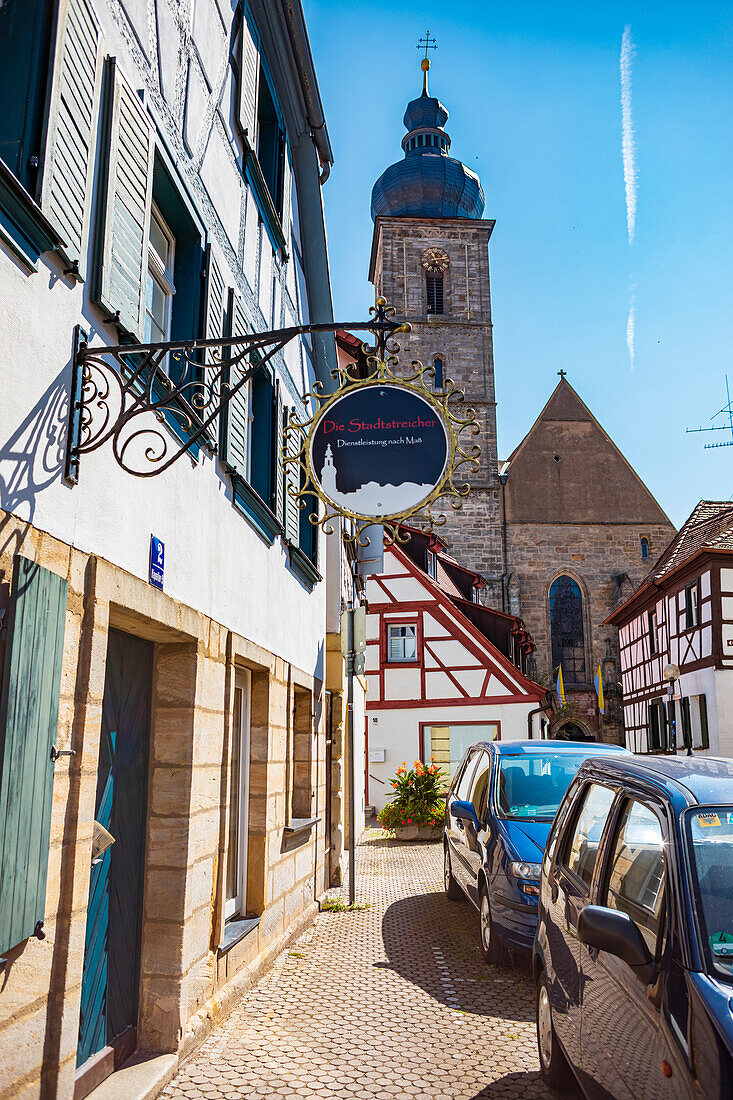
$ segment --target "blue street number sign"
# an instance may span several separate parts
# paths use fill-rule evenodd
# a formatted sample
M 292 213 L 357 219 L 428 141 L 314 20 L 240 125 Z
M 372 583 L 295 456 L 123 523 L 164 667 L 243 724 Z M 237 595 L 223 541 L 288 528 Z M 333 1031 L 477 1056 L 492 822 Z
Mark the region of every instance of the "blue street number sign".
M 163 589 L 164 575 L 164 560 L 165 550 L 164 543 L 153 535 L 151 537 L 149 571 L 149 582 L 154 586 L 161 590 Z

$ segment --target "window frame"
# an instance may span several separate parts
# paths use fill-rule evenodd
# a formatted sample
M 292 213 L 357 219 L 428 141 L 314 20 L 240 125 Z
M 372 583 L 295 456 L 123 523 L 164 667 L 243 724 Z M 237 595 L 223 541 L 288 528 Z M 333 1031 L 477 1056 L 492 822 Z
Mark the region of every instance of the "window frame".
M 643 536 L 640 538 L 641 556 L 643 560 L 647 560 L 650 555 L 650 546 L 648 537 Z
M 701 592 L 700 577 L 697 577 L 694 581 L 684 586 L 685 602 L 685 631 L 694 629 L 700 625 L 700 598 Z
M 144 312 L 145 320 L 144 343 L 165 342 L 170 341 L 173 307 L 173 299 L 176 292 L 174 281 L 176 239 L 157 204 L 152 201 L 148 229 L 148 250 L 146 290 Z M 151 278 L 163 293 L 165 301 L 165 323 L 161 326 L 148 307 L 147 287 Z M 168 263 L 165 263 L 152 242 L 151 228 L 154 220 L 169 246 Z M 156 329 L 162 328 L 163 335 L 148 333 L 148 320 L 149 316 Z M 160 367 L 168 374 L 167 356 Z
M 599 866 L 603 865 L 605 858 L 605 841 L 610 823 L 615 823 L 618 788 L 607 783 L 603 783 L 590 776 L 577 793 L 574 807 L 557 852 L 556 862 L 565 874 L 569 876 L 576 885 L 587 897 L 591 896 L 592 889 L 599 873 Z M 589 884 L 569 866 L 567 859 L 570 846 L 589 792 L 592 787 L 598 787 L 607 790 L 613 795 L 600 837 L 592 874 Z M 601 860 L 599 865 L 599 855 Z
M 554 577 L 547 590 L 547 608 L 548 614 L 552 665 L 555 670 L 560 663 L 563 668 L 563 678 L 565 687 L 576 687 L 589 684 L 588 675 L 588 650 L 586 636 L 586 597 L 578 580 L 569 573 L 563 572 Z M 563 660 L 561 637 L 569 636 L 569 631 L 563 630 L 553 631 L 553 588 L 565 579 L 577 589 L 579 600 L 580 634 L 575 636 L 572 646 L 573 653 L 579 648 L 582 652 L 582 663 L 581 668 L 582 676 L 578 676 L 575 666 L 580 663 L 577 657 L 573 656 L 572 676 L 571 670 Z M 571 586 L 570 592 L 574 597 Z M 556 661 L 556 649 L 558 657 Z
M 656 607 L 654 609 L 647 612 L 647 631 L 649 642 L 650 657 L 656 655 L 658 651 L 657 646 L 657 631 L 658 627 Z
M 393 664 L 402 666 L 419 664 L 419 624 L 417 619 L 409 621 L 386 621 L 385 630 L 385 643 L 386 647 L 385 658 L 387 664 Z M 391 652 L 392 630 L 405 630 L 409 628 L 414 630 L 415 656 L 405 656 L 393 658 Z M 402 635 L 399 640 L 404 641 L 409 635 Z
M 234 875 L 236 883 L 236 893 L 229 897 L 229 869 L 231 834 L 231 820 L 227 843 L 227 876 L 224 887 L 224 921 L 246 916 L 247 908 L 247 863 L 248 851 L 250 747 L 251 743 L 250 729 L 251 723 L 251 673 L 249 669 L 236 668 L 234 680 L 234 696 L 232 702 L 232 744 L 230 748 L 230 770 L 232 765 L 232 750 L 236 736 L 239 750 L 237 783 L 238 795 L 236 830 L 236 867 Z M 238 691 L 242 692 L 242 703 L 239 715 L 239 731 L 235 729 L 236 695 Z M 231 813 L 231 783 L 228 791 L 230 799 L 229 808 Z
M 626 806 L 631 803 L 638 803 L 652 812 L 659 822 L 663 842 L 664 862 L 664 895 L 660 909 L 659 924 L 653 956 L 656 962 L 660 959 L 667 932 L 668 922 L 668 895 L 673 883 L 670 874 L 669 847 L 669 828 L 664 808 L 638 790 L 617 791 L 617 801 L 607 822 L 602 841 L 603 852 L 601 864 L 597 862 L 594 877 L 596 884 L 595 898 L 598 905 L 608 908 L 607 902 L 613 855 Z M 636 923 L 634 917 L 626 913 Z M 614 909 L 621 912 L 627 911 Z
M 437 556 L 435 550 L 428 549 L 426 552 L 426 572 L 429 578 L 436 581 L 437 573 Z

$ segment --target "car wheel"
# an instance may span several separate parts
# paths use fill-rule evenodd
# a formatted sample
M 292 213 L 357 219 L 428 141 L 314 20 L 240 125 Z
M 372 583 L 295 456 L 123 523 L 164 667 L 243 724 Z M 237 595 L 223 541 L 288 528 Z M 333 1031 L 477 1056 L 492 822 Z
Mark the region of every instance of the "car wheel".
M 445 892 L 448 899 L 453 901 L 460 900 L 462 896 L 462 892 L 458 884 L 452 874 L 450 857 L 447 842 L 444 845 L 444 882 Z
M 554 1028 L 546 974 L 544 970 L 540 974 L 537 986 L 536 1014 L 537 1036 L 540 1065 L 543 1078 L 550 1087 L 558 1091 L 565 1091 L 572 1083 L 572 1074 L 564 1053 L 558 1042 Z
M 486 963 L 490 965 L 499 965 L 504 957 L 503 945 L 493 926 L 490 903 L 486 885 L 482 885 L 480 893 L 479 910 L 480 944 L 483 957 Z

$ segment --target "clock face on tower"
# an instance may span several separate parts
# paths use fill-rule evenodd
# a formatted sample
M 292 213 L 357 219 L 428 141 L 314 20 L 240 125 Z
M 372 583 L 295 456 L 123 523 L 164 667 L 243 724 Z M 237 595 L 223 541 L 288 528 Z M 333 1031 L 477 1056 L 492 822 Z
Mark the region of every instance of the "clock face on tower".
M 435 274 L 441 274 L 447 271 L 450 262 L 448 254 L 444 249 L 437 247 L 429 247 L 422 252 L 421 259 L 422 265 L 427 272 Z

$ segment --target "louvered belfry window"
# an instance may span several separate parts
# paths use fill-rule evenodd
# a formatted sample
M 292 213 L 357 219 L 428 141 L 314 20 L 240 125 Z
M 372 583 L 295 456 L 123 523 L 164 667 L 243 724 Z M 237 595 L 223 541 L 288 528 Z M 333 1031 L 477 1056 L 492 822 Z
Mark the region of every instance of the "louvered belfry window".
M 444 310 L 444 288 L 443 275 L 429 272 L 426 275 L 427 311 L 428 314 L 443 314 Z

